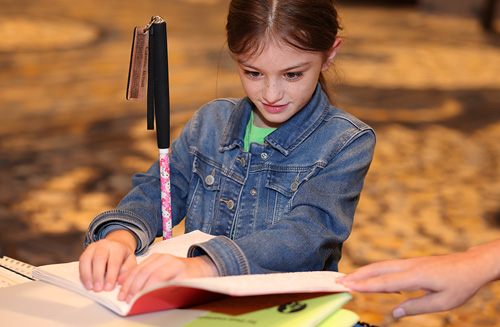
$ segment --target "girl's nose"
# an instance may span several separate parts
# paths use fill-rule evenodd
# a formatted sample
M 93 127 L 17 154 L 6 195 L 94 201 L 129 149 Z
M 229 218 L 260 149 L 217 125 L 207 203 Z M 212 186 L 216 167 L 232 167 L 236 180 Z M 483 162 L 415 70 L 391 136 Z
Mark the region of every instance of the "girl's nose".
M 278 102 L 279 101 L 283 98 L 283 92 L 284 94 L 282 87 L 279 82 L 275 81 L 268 81 L 265 84 L 263 92 L 263 97 L 265 101 L 269 104 L 273 104 Z

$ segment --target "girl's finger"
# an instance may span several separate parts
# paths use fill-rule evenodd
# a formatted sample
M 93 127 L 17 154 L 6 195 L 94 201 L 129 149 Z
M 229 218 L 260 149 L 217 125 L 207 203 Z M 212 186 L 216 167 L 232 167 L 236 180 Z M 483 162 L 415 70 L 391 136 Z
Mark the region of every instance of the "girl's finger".
M 150 277 L 161 265 L 166 264 L 165 260 L 169 260 L 167 256 L 162 256 L 154 254 L 142 262 L 131 270 L 127 277 L 124 281 L 120 292 L 118 298 L 121 302 L 124 300 L 128 302 L 136 293 L 143 289 L 146 283 Z
M 92 290 L 93 286 L 92 275 L 92 259 L 94 251 L 94 247 L 89 246 L 86 251 L 84 251 L 80 257 L 79 262 L 79 270 L 80 278 L 84 286 L 87 290 Z
M 104 290 L 107 291 L 111 291 L 114 287 L 116 283 L 120 270 L 124 261 L 124 257 L 125 253 L 121 251 L 119 251 L 110 256 L 107 263 Z
M 137 261 L 135 256 L 133 255 L 129 255 L 131 256 L 128 256 L 124 263 L 121 267 L 117 281 L 119 285 L 122 285 L 123 283 L 130 274 L 131 270 L 136 266 L 137 266 Z
M 92 263 L 92 271 L 93 289 L 95 292 L 99 292 L 103 290 L 105 274 L 106 272 L 107 264 L 109 257 L 109 250 L 104 247 L 97 247 L 93 254 Z

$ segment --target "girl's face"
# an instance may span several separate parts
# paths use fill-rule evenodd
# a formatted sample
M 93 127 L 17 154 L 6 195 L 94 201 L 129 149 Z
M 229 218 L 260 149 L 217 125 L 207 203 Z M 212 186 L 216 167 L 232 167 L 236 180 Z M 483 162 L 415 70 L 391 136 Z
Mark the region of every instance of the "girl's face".
M 338 38 L 326 56 L 319 52 L 309 52 L 297 49 L 287 45 L 270 42 L 262 52 L 252 56 L 239 55 L 235 56 L 243 88 L 247 95 L 257 108 L 257 112 L 254 116 L 254 126 L 268 128 L 277 128 L 302 109 L 310 100 L 318 82 L 320 72 L 327 71 L 342 41 Z

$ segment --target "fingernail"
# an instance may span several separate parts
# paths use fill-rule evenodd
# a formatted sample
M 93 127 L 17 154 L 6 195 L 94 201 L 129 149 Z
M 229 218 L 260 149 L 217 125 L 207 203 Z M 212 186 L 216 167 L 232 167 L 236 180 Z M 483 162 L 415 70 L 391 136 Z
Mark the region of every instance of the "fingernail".
M 123 301 L 125 298 L 125 294 L 124 292 L 120 292 L 118 296 L 118 300 L 121 301 Z
M 128 295 L 126 299 L 126 302 L 129 303 L 130 303 L 130 302 L 133 297 L 132 295 Z
M 353 283 L 353 281 L 346 280 L 342 279 L 343 280 L 339 280 L 336 282 L 345 286 L 352 285 Z
M 93 289 L 93 285 L 91 281 L 87 281 L 85 284 L 85 286 L 87 290 L 91 290 Z
M 105 290 L 109 291 L 113 289 L 113 284 L 111 282 L 107 282 L 105 285 Z
M 393 312 L 393 317 L 396 318 L 401 318 L 406 316 L 405 310 L 402 308 L 396 308 Z
M 94 284 L 93 289 L 97 292 L 101 291 L 101 284 L 98 282 Z

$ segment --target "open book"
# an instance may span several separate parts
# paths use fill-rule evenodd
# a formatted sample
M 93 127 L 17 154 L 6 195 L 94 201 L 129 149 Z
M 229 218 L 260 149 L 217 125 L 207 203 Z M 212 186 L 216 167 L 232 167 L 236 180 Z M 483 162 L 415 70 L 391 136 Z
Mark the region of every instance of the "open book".
M 119 285 L 111 292 L 96 292 L 86 290 L 79 278 L 78 262 L 42 266 L 33 270 L 33 276 L 37 279 L 57 285 L 82 294 L 122 316 L 128 316 L 137 314 L 192 306 L 231 296 L 248 296 L 272 294 L 311 293 L 333 293 L 350 291 L 344 285 L 336 284 L 335 279 L 342 274 L 335 272 L 329 272 L 325 271 L 232 276 L 221 277 L 195 278 L 164 282 L 143 290 L 134 296 L 130 303 L 117 300 Z M 171 239 L 155 243 L 147 253 L 137 258 L 138 264 L 153 253 L 166 253 L 186 258 L 188 248 L 193 244 L 208 241 L 212 236 L 199 231 L 195 231 Z

